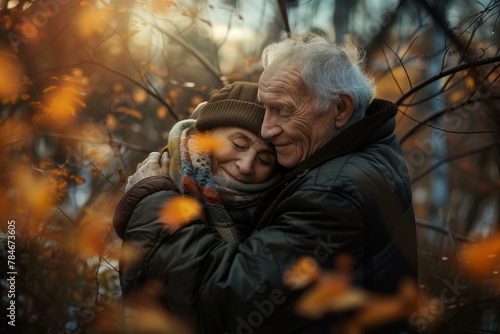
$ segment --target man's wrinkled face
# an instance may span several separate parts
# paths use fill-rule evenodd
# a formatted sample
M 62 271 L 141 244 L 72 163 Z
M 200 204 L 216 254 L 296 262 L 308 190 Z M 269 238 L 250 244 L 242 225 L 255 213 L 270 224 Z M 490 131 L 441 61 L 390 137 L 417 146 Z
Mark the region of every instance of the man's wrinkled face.
M 292 168 L 308 158 L 334 136 L 335 129 L 333 121 L 336 113 L 328 111 L 318 111 L 315 104 L 314 95 L 310 93 L 302 81 L 298 70 L 284 64 L 270 65 L 262 74 L 259 81 L 259 98 L 266 108 L 265 117 L 261 130 L 262 138 L 271 139 L 277 153 L 278 161 L 283 167 Z

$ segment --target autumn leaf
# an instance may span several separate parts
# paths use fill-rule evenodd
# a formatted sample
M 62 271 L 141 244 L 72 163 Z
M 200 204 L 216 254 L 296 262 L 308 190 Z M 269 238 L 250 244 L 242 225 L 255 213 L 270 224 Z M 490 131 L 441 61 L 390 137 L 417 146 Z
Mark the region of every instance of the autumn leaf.
M 142 113 L 139 111 L 138 110 L 122 106 L 120 106 L 115 108 L 115 111 L 123 113 L 131 116 L 137 119 L 142 119 L 143 117 Z
M 178 196 L 173 199 L 165 204 L 162 209 L 160 214 L 160 218 L 163 223 L 170 229 L 175 230 L 192 221 L 200 216 L 202 208 L 199 202 L 192 198 L 184 196 Z
M 106 246 L 104 241 L 106 236 L 110 229 L 110 225 L 104 223 L 102 212 L 100 210 L 86 209 L 78 224 L 78 228 L 73 230 L 68 237 L 66 241 L 66 245 L 67 249 L 77 254 L 84 259 L 90 258 L 98 254 L 102 254 Z
M 168 114 L 168 110 L 167 107 L 162 105 L 163 106 L 159 106 L 156 111 L 157 118 L 160 120 L 165 120 Z
M 345 298 L 350 292 L 356 294 L 356 300 L 359 300 L 359 292 L 351 288 L 349 281 L 345 277 L 337 275 L 324 275 L 319 279 L 317 283 L 304 293 L 302 297 L 298 301 L 295 306 L 296 312 L 303 316 L 311 318 L 319 318 L 331 310 L 335 300 L 341 297 Z
M 461 265 L 466 271 L 469 274 L 473 277 L 480 278 L 488 277 L 491 273 L 500 271 L 500 233 L 497 232 L 484 239 L 463 246 L 460 251 L 461 259 Z
M 473 77 L 471 76 L 467 76 L 465 80 L 466 87 L 470 90 L 472 90 L 473 89 L 475 85 L 475 81 Z
M 44 93 L 51 92 L 49 91 L 56 90 L 58 87 L 54 85 L 53 85 L 51 86 L 50 86 L 44 89 L 43 92 Z
M 151 3 L 151 9 L 152 13 L 168 13 L 169 9 L 173 7 L 177 7 L 177 3 L 175 1 L 167 0 L 156 0 Z
M 195 19 L 199 14 L 201 10 L 198 8 L 194 8 L 194 9 L 190 11 L 191 10 L 184 9 L 181 11 L 181 15 L 188 17 L 192 19 Z
M 75 183 L 80 184 L 84 184 L 86 182 L 85 178 L 75 175 L 71 175 L 70 178 L 71 179 L 75 181 Z
M 142 88 L 138 88 L 134 90 L 132 96 L 135 102 L 139 104 L 141 104 L 145 102 L 148 96 L 147 92 L 143 89 Z
M 118 121 L 117 117 L 111 114 L 107 114 L 106 117 L 106 128 L 110 131 L 112 131 L 118 127 L 118 125 L 119 121 Z
M 360 303 L 357 305 L 362 307 L 356 315 L 340 328 L 333 328 L 332 332 L 351 333 L 364 333 L 368 330 L 383 325 L 407 319 L 417 310 L 418 304 L 418 292 L 416 284 L 413 280 L 409 279 L 401 282 L 399 290 L 395 295 L 382 295 L 370 293 L 366 291 L 360 294 Z
M 118 166 L 117 171 L 119 175 L 120 180 L 122 183 L 126 183 L 127 179 L 127 177 L 124 172 L 122 168 Z
M 213 135 L 208 133 L 197 133 L 191 136 L 191 142 L 193 146 L 193 148 L 201 152 L 212 152 L 219 149 L 222 145 L 222 143 L 220 139 Z
M 112 19 L 112 14 L 110 10 L 110 6 L 107 6 L 103 8 L 87 7 L 76 20 L 76 25 L 79 32 L 84 38 L 89 38 L 95 35 L 101 35 L 104 31 L 104 29 Z
M 75 83 L 74 77 L 70 75 L 63 78 L 52 77 L 53 80 L 57 81 L 57 84 L 46 87 L 43 91 L 46 96 L 45 102 L 33 101 L 31 104 L 33 108 L 40 109 L 42 112 L 38 119 L 49 118 L 55 118 L 63 124 L 74 120 L 74 117 L 79 110 L 86 107 L 86 105 L 81 98 L 82 94 L 80 87 L 76 81 Z
M 133 262 L 140 258 L 141 248 L 136 245 L 128 243 L 123 243 L 120 248 L 116 249 L 111 249 L 110 252 L 110 256 L 114 258 L 120 258 L 129 262 Z
M 38 213 L 42 213 L 48 211 L 56 201 L 56 189 L 58 189 L 58 182 L 54 177 L 46 176 L 35 177 L 30 169 L 21 167 L 13 175 L 15 188 L 19 191 L 20 196 L 22 197 L 28 208 L 32 209 Z
M 23 96 L 29 98 L 29 95 L 25 94 L 27 84 L 29 84 L 28 78 L 24 76 L 21 66 L 16 56 L 5 52 L 0 52 L 0 100 L 2 104 L 15 104 L 20 98 L 23 99 Z
M 318 279 L 320 272 L 319 267 L 317 263 L 313 258 L 309 257 L 300 257 L 292 267 L 285 272 L 282 279 L 285 284 L 294 290 L 305 287 L 312 283 L 314 281 Z
M 93 177 L 95 177 L 99 176 L 100 172 L 97 168 L 92 168 L 91 172 Z
M 33 138 L 33 130 L 30 125 L 19 120 L 15 120 L 11 118 L 9 118 L 0 123 L 0 152 L 7 149 L 11 150 L 15 148 L 20 147 L 29 143 Z

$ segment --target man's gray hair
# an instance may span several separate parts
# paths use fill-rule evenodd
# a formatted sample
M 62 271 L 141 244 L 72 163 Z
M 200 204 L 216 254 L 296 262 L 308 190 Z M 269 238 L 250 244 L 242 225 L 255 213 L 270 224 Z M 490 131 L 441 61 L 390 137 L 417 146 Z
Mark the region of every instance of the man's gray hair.
M 301 73 L 301 79 L 308 88 L 316 96 L 316 107 L 322 111 L 327 110 L 332 102 L 340 102 L 340 94 L 350 93 L 354 98 L 354 111 L 349 123 L 350 124 L 364 117 L 365 111 L 375 94 L 375 87 L 374 80 L 363 73 L 363 52 L 353 45 L 346 45 L 340 46 L 330 43 L 325 38 L 311 33 L 303 36 L 292 36 L 267 46 L 264 50 L 262 56 L 262 62 L 265 70 L 272 63 L 284 64 L 299 69 Z

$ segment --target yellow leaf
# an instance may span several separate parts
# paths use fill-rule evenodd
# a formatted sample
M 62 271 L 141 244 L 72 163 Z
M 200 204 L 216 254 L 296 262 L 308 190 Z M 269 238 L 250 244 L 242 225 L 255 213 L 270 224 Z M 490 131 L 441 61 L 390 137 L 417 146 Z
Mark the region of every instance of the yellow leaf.
M 43 92 L 44 93 L 46 93 L 53 90 L 57 89 L 57 86 L 51 85 L 53 86 L 50 86 L 44 89 Z

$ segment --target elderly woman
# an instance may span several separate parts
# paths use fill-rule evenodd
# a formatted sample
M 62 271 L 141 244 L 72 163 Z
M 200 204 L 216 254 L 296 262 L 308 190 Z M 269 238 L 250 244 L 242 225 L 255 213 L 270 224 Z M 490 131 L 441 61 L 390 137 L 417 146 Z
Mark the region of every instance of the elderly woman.
M 201 219 L 206 227 L 214 229 L 222 240 L 241 242 L 252 232 L 251 217 L 256 206 L 265 191 L 281 179 L 274 148 L 259 135 L 265 111 L 257 97 L 258 84 L 243 82 L 236 82 L 226 86 L 211 96 L 207 103 L 203 105 L 196 120 L 190 119 L 181 121 L 174 125 L 170 132 L 166 149 L 169 158 L 167 175 L 138 176 L 141 180 L 128 187 L 126 192 L 116 208 L 113 222 L 116 231 L 126 246 L 133 246 L 136 254 L 120 260 L 120 277 L 123 295 L 127 297 L 134 292 L 140 292 L 146 281 L 155 276 L 155 272 L 163 269 L 146 267 L 149 260 L 171 233 L 165 226 L 160 213 L 165 204 L 181 194 L 195 199 L 202 205 Z M 196 144 L 200 134 L 208 135 L 217 143 L 214 151 L 209 153 Z M 178 301 L 172 301 L 167 298 L 161 302 L 177 308 Z

